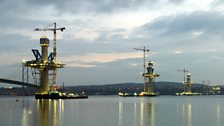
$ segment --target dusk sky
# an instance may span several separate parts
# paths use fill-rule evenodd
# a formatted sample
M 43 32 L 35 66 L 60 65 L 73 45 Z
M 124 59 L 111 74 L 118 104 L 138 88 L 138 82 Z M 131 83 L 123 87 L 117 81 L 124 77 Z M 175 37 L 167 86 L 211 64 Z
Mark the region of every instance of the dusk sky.
M 64 32 L 57 32 L 57 42 L 58 60 L 66 64 L 66 68 L 58 70 L 58 82 L 59 86 L 63 82 L 67 85 L 97 85 L 114 83 L 133 82 L 144 82 L 140 74 L 143 70 L 143 53 L 132 48 L 143 48 L 145 45 L 150 51 L 147 56 L 147 60 L 152 60 L 155 64 L 155 72 L 161 75 L 155 81 L 168 81 L 179 82 L 183 81 L 183 73 L 176 70 L 187 68 L 192 75 L 192 82 L 202 83 L 202 80 L 210 81 L 210 85 L 224 84 L 224 0 L 46 0 L 42 1 L 38 0 L 0 0 L 0 58 L 0 78 L 5 78 L 21 80 L 21 64 L 23 59 L 30 60 L 34 59 L 31 49 L 35 48 L 40 50 L 39 39 L 42 36 L 48 36 L 51 41 L 50 51 L 52 51 L 53 41 L 53 32 L 46 32 L 34 31 L 35 28 L 48 28 L 50 24 L 57 22 L 59 27 L 67 27 Z M 12 76 L 15 72 L 15 77 Z

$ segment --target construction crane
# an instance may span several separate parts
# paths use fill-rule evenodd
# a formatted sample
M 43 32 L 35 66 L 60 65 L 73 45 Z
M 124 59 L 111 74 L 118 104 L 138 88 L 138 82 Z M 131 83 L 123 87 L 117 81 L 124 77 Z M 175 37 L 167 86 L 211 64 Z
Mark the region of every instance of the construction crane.
M 57 54 L 56 47 L 56 31 L 59 30 L 62 32 L 65 30 L 65 27 L 59 27 L 58 29 L 55 21 L 52 25 L 53 25 L 53 28 L 37 28 L 33 31 L 53 31 L 54 35 L 54 39 L 53 54 L 53 61 L 54 65 L 53 72 L 53 81 L 52 86 L 56 86 L 56 82 L 57 70 L 57 65 L 56 58 Z
M 191 93 L 191 85 L 190 78 L 190 74 L 187 74 L 187 82 L 186 79 L 186 73 L 189 72 L 188 70 L 184 68 L 185 69 L 178 69 L 177 71 L 183 72 L 184 74 L 184 83 L 183 81 L 184 86 L 184 90 L 183 94 L 185 94 L 187 91 L 187 93 Z
M 145 46 L 142 48 L 134 48 L 134 50 L 138 50 L 143 51 L 143 63 L 144 73 L 142 74 L 145 74 L 145 72 L 146 64 L 145 66 L 146 62 L 145 64 L 146 60 L 145 58 L 146 52 L 147 52 L 151 51 L 148 49 L 147 50 Z M 146 77 L 144 77 L 144 92 L 146 92 Z
M 186 79 L 185 80 L 186 77 L 186 73 L 189 72 L 188 70 L 184 68 L 185 69 L 178 69 L 177 71 L 185 73 L 184 74 L 184 84 Z

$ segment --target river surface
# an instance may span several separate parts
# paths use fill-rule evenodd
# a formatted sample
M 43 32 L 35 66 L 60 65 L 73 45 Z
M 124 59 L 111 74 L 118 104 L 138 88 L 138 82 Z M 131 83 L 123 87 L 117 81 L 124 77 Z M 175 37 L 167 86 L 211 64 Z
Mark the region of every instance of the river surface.
M 0 96 L 0 126 L 224 126 L 224 96 L 162 96 L 150 98 L 151 97 L 126 97 L 126 98 L 115 96 L 91 96 L 87 99 L 59 100 L 35 100 L 34 97 L 7 97 Z M 18 101 L 15 100 L 18 98 Z

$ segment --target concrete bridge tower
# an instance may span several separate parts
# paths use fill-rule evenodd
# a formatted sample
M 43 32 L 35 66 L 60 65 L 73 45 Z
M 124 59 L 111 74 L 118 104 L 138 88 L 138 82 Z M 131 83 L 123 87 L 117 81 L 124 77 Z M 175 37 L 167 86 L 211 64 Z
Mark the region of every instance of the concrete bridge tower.
M 49 90 L 49 71 L 48 56 L 48 55 L 49 39 L 47 38 L 40 38 L 41 53 L 42 57 L 41 64 L 39 69 L 40 73 L 40 87 L 38 91 L 38 92 L 43 93 L 47 93 Z
M 41 55 L 37 49 L 32 49 L 32 51 L 36 59 L 35 60 L 27 61 L 25 62 L 25 66 L 27 66 L 38 70 L 39 72 L 39 81 L 40 87 L 39 85 L 37 94 L 46 95 L 44 94 L 49 95 L 50 90 L 49 81 L 49 71 L 52 70 L 59 68 L 63 68 L 64 66 L 65 65 L 59 62 L 54 62 L 54 54 L 52 53 L 48 54 L 49 44 L 50 42 L 48 38 L 44 37 L 40 38 L 41 53 Z
M 153 79 L 160 76 L 159 74 L 154 73 L 153 63 L 154 62 L 150 61 L 149 60 L 147 68 L 147 72 L 145 73 L 143 73 L 143 77 L 147 78 L 148 80 L 148 82 L 146 86 L 146 91 L 143 92 L 139 95 L 146 96 L 154 96 L 158 95 L 155 91 L 154 87 L 155 88 L 153 84 Z

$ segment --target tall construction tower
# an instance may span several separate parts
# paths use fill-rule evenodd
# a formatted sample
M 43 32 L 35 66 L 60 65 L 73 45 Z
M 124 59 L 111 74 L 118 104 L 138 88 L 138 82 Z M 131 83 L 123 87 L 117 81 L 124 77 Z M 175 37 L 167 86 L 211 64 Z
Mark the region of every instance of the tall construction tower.
M 134 50 L 138 50 L 143 51 L 143 70 L 145 74 L 146 64 L 146 52 L 147 52 L 151 51 L 148 49 L 147 50 L 145 46 L 142 48 L 134 48 Z M 146 77 L 142 76 L 144 77 L 144 91 L 145 93 L 147 89 L 146 85 L 147 81 Z
M 48 94 L 50 90 L 49 89 L 49 70 L 54 70 L 56 66 L 56 68 L 63 68 L 65 64 L 58 62 L 55 63 L 53 60 L 52 53 L 49 55 L 48 56 L 49 39 L 45 37 L 43 37 L 41 38 L 40 39 L 41 53 L 41 55 L 37 49 L 32 49 L 32 51 L 35 57 L 35 60 L 27 61 L 23 64 L 25 64 L 25 66 L 30 67 L 36 69 L 38 69 L 39 73 L 39 79 L 40 77 L 39 83 L 40 81 L 40 86 L 37 93 L 46 94 Z
M 182 70 L 178 70 L 176 71 L 180 71 L 184 73 L 184 79 L 183 83 L 184 89 L 182 93 L 176 93 L 176 95 L 186 95 L 188 96 L 191 95 L 189 96 L 194 95 L 201 95 L 201 93 L 192 93 L 192 86 L 191 75 L 188 70 L 184 69 Z
M 37 31 L 45 31 L 49 30 L 54 31 L 54 42 L 53 53 L 48 54 L 48 49 L 50 41 L 49 40 L 47 37 L 44 37 L 40 38 L 41 53 L 36 49 L 32 49 L 32 51 L 35 57 L 35 60 L 27 61 L 23 64 L 25 64 L 25 66 L 33 68 L 38 70 L 39 71 L 39 75 L 40 81 L 39 79 L 40 85 L 40 86 L 37 93 L 41 95 L 41 97 L 45 97 L 44 95 L 48 96 L 51 90 L 49 88 L 49 71 L 52 70 L 53 70 L 53 84 L 56 85 L 56 72 L 57 68 L 63 68 L 65 64 L 56 61 L 56 30 L 60 30 L 62 31 L 66 28 L 56 28 L 56 23 L 54 23 L 54 28 L 38 29 L 34 29 Z M 38 95 L 37 95 L 35 96 L 40 96 Z
M 35 98 L 38 99 L 84 99 L 89 97 L 83 93 L 81 95 L 77 94 L 70 93 L 60 92 L 56 90 L 56 70 L 59 68 L 63 68 L 65 64 L 56 61 L 56 31 L 59 30 L 63 31 L 65 29 L 64 27 L 60 28 L 56 28 L 56 23 L 54 23 L 54 28 L 36 29 L 34 30 L 37 31 L 53 31 L 54 33 L 54 42 L 53 53 L 48 54 L 48 50 L 49 44 L 50 42 L 48 38 L 44 37 L 40 38 L 41 53 L 41 55 L 37 49 L 32 49 L 32 51 L 35 57 L 35 60 L 27 61 L 24 62 L 25 66 L 33 68 L 37 70 L 38 70 L 39 74 L 40 81 L 40 85 L 38 89 L 38 91 L 35 95 Z M 49 87 L 49 71 L 53 71 L 53 85 L 51 86 L 52 88 Z
M 147 72 L 145 73 L 143 73 L 143 77 L 148 79 L 148 83 L 146 83 L 146 90 L 145 88 L 144 92 L 141 93 L 140 96 L 154 96 L 158 95 L 155 91 L 155 86 L 153 84 L 153 79 L 160 76 L 159 74 L 154 73 L 153 63 L 154 62 L 150 61 L 149 60 L 147 68 Z
M 145 46 L 142 48 L 135 48 L 133 49 L 143 51 L 143 63 L 144 73 L 142 75 L 144 79 L 144 91 L 140 93 L 140 96 L 154 96 L 159 95 L 154 91 L 154 87 L 153 82 L 152 84 L 154 78 L 159 77 L 159 74 L 154 73 L 153 62 L 151 61 L 148 62 L 147 68 L 146 67 L 146 52 L 149 52 L 150 50 L 145 48 Z M 145 70 L 147 69 L 147 73 Z
M 190 72 L 188 70 L 184 68 L 185 69 L 178 69 L 177 71 L 185 73 L 184 74 L 184 81 L 183 84 L 185 82 L 186 78 L 186 73 Z
M 191 74 L 187 72 L 190 72 L 188 70 L 184 68 L 185 69 L 178 69 L 177 71 L 185 73 L 184 74 L 184 80 L 183 81 L 184 89 L 182 93 L 180 93 L 182 95 L 188 95 L 192 94 L 191 89 L 191 83 L 192 85 L 191 78 Z M 179 93 L 177 93 L 178 96 Z
M 184 82 L 184 92 L 191 94 L 192 92 L 192 91 L 191 88 L 192 90 L 191 85 L 192 85 L 191 78 L 191 74 L 189 72 L 187 75 L 187 80 L 188 81 Z
M 35 31 L 53 31 L 54 39 L 53 38 L 54 43 L 53 50 L 53 54 L 52 53 L 51 58 L 52 56 L 53 55 L 53 77 L 52 81 L 53 81 L 51 86 L 53 87 L 51 88 L 54 88 L 54 91 L 57 84 L 56 83 L 57 79 L 56 81 L 57 71 L 58 66 L 57 68 L 57 62 L 56 58 L 57 54 L 56 41 L 56 31 L 59 30 L 60 30 L 62 33 L 64 29 L 65 31 L 65 27 L 61 27 L 57 28 L 57 25 L 55 21 L 53 24 L 53 28 L 42 28 L 44 29 L 40 28 L 36 28 Z

